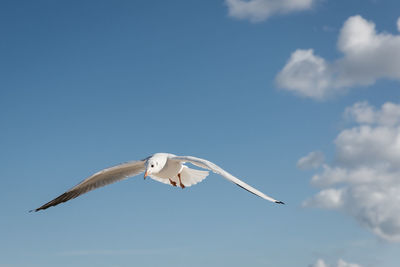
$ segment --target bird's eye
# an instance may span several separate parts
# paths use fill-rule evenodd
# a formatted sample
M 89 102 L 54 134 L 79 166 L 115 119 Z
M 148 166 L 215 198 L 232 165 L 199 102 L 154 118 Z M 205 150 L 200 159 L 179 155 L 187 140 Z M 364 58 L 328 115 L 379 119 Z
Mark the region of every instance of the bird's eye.
M 151 167 L 153 168 L 154 166 L 152 163 Z

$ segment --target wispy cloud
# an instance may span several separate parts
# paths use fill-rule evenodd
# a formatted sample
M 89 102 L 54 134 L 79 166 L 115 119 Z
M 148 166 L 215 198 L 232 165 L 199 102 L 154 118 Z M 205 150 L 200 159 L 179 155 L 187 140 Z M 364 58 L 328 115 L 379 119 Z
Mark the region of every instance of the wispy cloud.
M 375 25 L 372 21 L 368 21 L 358 15 L 349 18 L 344 24 L 339 35 L 338 46 L 339 51 L 343 53 L 343 57 L 333 62 L 328 62 L 323 58 L 315 54 L 313 49 L 299 49 L 293 52 L 285 66 L 279 73 L 276 78 L 278 86 L 283 89 L 305 97 L 321 100 L 325 99 L 333 95 L 343 93 L 350 88 L 356 86 L 366 86 L 374 84 L 377 80 L 383 78 L 400 80 L 400 35 L 395 35 L 387 33 L 377 33 L 375 29 Z M 397 22 L 400 32 L 400 18 Z
M 317 168 L 321 166 L 323 164 L 324 160 L 324 154 L 320 151 L 315 151 L 311 152 L 307 155 L 299 159 L 297 163 L 297 167 L 300 169 L 304 170 Z
M 365 102 L 359 102 L 346 109 L 345 117 L 356 124 L 352 127 L 342 130 L 335 139 L 336 151 L 334 164 L 323 164 L 323 170 L 314 175 L 311 180 L 313 185 L 321 188 L 320 192 L 303 203 L 305 207 L 314 207 L 341 211 L 353 217 L 359 224 L 368 229 L 378 236 L 387 241 L 400 242 L 400 104 L 386 102 L 379 110 Z
M 362 267 L 361 265 L 353 263 L 349 263 L 343 260 L 344 259 L 339 259 L 335 265 L 328 265 L 323 259 L 319 259 L 314 263 L 309 266 L 312 267 Z
M 265 20 L 271 16 L 275 14 L 284 14 L 299 11 L 310 9 L 317 0 L 282 0 L 278 1 L 274 0 L 225 0 L 225 2 L 228 7 L 228 11 L 230 16 L 235 18 L 242 19 L 247 19 L 253 22 L 260 22 Z

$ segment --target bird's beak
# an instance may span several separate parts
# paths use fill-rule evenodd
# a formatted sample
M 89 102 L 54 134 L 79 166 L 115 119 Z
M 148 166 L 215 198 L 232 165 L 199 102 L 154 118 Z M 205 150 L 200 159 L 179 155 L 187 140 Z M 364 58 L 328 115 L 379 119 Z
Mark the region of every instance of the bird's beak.
M 148 171 L 146 171 L 144 175 L 144 178 L 145 180 L 148 175 Z

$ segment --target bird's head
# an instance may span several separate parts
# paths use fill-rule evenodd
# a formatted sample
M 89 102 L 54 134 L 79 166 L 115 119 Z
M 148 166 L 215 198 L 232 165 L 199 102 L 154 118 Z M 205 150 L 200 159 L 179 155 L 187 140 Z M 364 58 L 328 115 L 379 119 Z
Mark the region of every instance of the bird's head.
M 164 164 L 156 157 L 152 157 L 148 159 L 146 163 L 146 168 L 145 172 L 144 177 L 145 178 L 149 175 L 156 173 L 157 173 L 162 169 L 165 164 L 164 162 Z

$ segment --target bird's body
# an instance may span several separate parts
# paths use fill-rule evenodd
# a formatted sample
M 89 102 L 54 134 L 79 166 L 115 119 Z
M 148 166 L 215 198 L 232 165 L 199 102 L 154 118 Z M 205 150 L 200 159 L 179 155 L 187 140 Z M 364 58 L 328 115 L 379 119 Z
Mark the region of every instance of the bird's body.
M 180 173 L 183 167 L 183 164 L 178 161 L 176 161 L 170 160 L 170 158 L 175 156 L 176 155 L 165 153 L 158 153 L 153 155 L 153 160 L 163 166 L 161 170 L 159 172 L 151 174 L 150 177 L 158 181 L 161 179 L 165 180 L 165 184 L 170 179 L 176 182 L 176 178 L 179 172 Z
M 175 161 L 176 155 L 167 153 L 156 153 L 149 159 L 148 164 L 151 171 L 151 167 L 153 162 L 155 171 L 146 173 L 153 179 L 157 181 L 175 186 L 178 185 L 183 188 L 188 187 L 197 183 L 201 181 L 208 176 L 208 171 L 202 171 L 189 168 L 182 162 L 176 159 Z
M 266 195 L 235 177 L 210 161 L 190 156 L 177 156 L 173 154 L 165 153 L 158 153 L 139 161 L 134 161 L 121 164 L 98 172 L 84 180 L 80 183 L 63 194 L 38 208 L 33 211 L 43 210 L 67 201 L 92 190 L 138 174 L 145 171 L 145 178 L 148 176 L 157 181 L 174 186 L 179 186 L 183 188 L 191 186 L 200 182 L 208 176 L 209 172 L 190 168 L 184 163 L 190 163 L 198 167 L 209 170 L 220 175 L 244 189 L 262 198 L 276 203 L 283 204 L 283 202 L 274 199 Z

